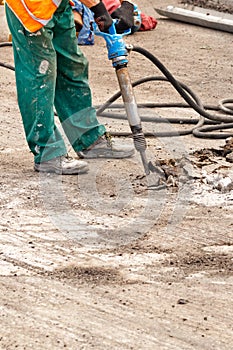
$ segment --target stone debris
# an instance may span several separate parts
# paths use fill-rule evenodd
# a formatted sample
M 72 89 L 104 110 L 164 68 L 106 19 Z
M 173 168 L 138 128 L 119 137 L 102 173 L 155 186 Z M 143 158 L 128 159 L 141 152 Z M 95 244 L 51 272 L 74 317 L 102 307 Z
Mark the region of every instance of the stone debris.
M 218 174 L 212 174 L 208 175 L 204 178 L 203 182 L 209 185 L 214 189 L 216 189 L 222 192 L 227 192 L 232 190 L 233 188 L 233 181 L 231 177 L 227 175 L 226 176 L 216 173 Z

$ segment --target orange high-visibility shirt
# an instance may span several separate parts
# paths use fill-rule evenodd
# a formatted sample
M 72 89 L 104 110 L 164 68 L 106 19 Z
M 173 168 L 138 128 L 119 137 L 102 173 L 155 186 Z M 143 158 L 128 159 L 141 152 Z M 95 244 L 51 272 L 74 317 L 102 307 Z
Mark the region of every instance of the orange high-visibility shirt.
M 60 4 L 61 4 L 62 0 L 5 0 L 7 4 L 21 22 L 26 29 L 30 32 L 35 32 L 40 29 L 49 22 L 52 18 L 54 13 Z M 88 7 L 92 7 L 100 2 L 100 0 L 79 0 Z

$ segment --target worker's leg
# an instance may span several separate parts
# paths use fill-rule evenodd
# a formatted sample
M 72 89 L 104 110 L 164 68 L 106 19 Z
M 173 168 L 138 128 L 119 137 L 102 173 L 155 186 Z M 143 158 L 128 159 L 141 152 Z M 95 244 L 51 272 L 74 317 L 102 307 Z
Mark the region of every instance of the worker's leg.
M 92 145 L 99 137 L 105 133 L 105 127 L 98 122 L 95 110 L 92 106 L 92 102 L 90 88 L 88 82 L 88 64 L 86 59 L 77 45 L 76 31 L 71 8 L 69 4 L 63 9 L 64 1 L 54 15 L 54 19 L 56 23 L 54 30 L 53 44 L 57 54 L 57 81 L 55 97 L 55 106 L 56 110 L 66 134 L 75 151 L 80 151 Z
M 42 29 L 36 33 L 30 33 L 26 31 L 20 22 L 12 12 L 6 5 L 6 13 L 9 27 L 12 37 L 14 52 L 15 67 L 18 102 L 24 125 L 27 141 L 30 149 L 34 155 L 36 163 L 49 160 L 67 153 L 64 142 L 54 123 L 54 113 L 53 109 L 56 79 L 56 54 L 52 44 L 52 38 L 53 34 L 51 29 Z M 51 26 L 53 25 L 51 20 Z

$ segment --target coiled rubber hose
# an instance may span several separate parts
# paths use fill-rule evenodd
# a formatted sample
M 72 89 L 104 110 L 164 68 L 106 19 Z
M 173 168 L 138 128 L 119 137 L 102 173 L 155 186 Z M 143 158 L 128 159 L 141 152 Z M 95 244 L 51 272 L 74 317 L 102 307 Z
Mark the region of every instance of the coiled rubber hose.
M 144 132 L 145 136 L 160 137 L 176 136 L 192 134 L 197 137 L 202 138 L 222 139 L 233 136 L 233 133 L 224 133 L 219 131 L 233 128 L 233 99 L 224 99 L 219 102 L 218 106 L 204 106 L 198 96 L 188 87 L 183 83 L 176 80 L 166 67 L 153 55 L 148 51 L 140 47 L 133 47 L 132 51 L 136 52 L 142 55 L 152 62 L 163 74 L 164 76 L 159 77 L 155 76 L 143 78 L 132 83 L 133 87 L 152 81 L 160 81 L 169 82 L 177 91 L 186 103 L 165 103 L 161 104 L 152 103 L 138 104 L 138 108 L 146 108 L 150 109 L 159 108 L 191 108 L 196 111 L 199 115 L 198 119 L 176 118 L 166 118 L 166 119 L 155 117 L 141 116 L 141 121 L 146 122 L 163 123 L 165 122 L 181 124 L 195 124 L 194 127 L 184 130 L 177 130 L 173 132 Z M 105 112 L 111 105 L 111 109 L 124 109 L 123 105 L 113 104 L 121 95 L 121 91 L 118 91 L 101 106 L 97 106 L 97 115 L 108 118 L 119 119 L 126 119 L 126 115 L 124 114 Z M 128 136 L 132 133 L 122 132 L 110 132 L 114 136 Z M 0 62 L 0 66 L 14 71 L 14 67 L 8 64 Z M 0 43 L 0 48 L 3 47 L 12 46 L 12 42 L 7 42 L 3 43 Z M 217 114 L 209 113 L 208 110 L 216 111 L 220 112 Z M 218 131 L 218 133 L 213 133 L 213 131 Z

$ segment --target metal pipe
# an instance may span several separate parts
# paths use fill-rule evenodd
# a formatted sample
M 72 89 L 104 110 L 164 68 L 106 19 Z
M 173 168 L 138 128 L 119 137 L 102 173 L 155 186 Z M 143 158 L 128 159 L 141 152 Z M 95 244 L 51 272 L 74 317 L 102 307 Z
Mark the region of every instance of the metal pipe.
M 134 144 L 136 149 L 140 154 L 146 175 L 150 175 L 150 170 L 148 165 L 148 161 L 146 155 L 146 150 L 147 146 L 145 137 L 142 128 L 141 123 L 141 119 L 139 115 L 136 101 L 132 85 L 128 71 L 126 63 L 123 67 L 116 66 L 116 73 L 124 104 L 128 121 L 133 135 Z

